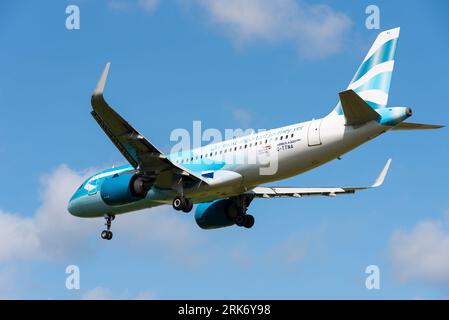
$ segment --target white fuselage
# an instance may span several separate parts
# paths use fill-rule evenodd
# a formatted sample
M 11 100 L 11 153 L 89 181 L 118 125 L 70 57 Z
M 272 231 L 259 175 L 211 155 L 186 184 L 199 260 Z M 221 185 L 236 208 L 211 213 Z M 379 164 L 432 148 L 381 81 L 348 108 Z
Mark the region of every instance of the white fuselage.
M 234 139 L 212 144 L 186 152 L 179 155 L 171 154 L 169 158 L 180 165 L 206 177 L 208 173 L 213 173 L 213 177 L 208 178 L 208 185 L 202 184 L 189 188 L 184 188 L 183 192 L 195 203 L 215 200 L 241 194 L 258 185 L 291 177 L 315 168 L 342 155 L 384 132 L 391 128 L 372 121 L 358 127 L 350 126 L 345 126 L 345 118 L 341 115 L 332 114 L 323 118 L 265 131 Z M 146 198 L 133 203 L 111 207 L 106 205 L 101 199 L 99 192 L 95 192 L 85 201 L 89 201 L 89 217 L 102 216 L 107 211 L 111 214 L 119 214 L 164 204 L 169 204 L 178 191 L 170 187 L 171 178 L 165 183 L 167 188 L 152 188 Z M 264 153 L 270 154 L 270 162 L 259 160 Z M 164 185 L 162 174 L 158 185 Z M 102 173 L 102 179 L 109 175 Z M 118 171 L 111 171 L 110 176 Z M 124 167 L 123 172 L 130 169 Z

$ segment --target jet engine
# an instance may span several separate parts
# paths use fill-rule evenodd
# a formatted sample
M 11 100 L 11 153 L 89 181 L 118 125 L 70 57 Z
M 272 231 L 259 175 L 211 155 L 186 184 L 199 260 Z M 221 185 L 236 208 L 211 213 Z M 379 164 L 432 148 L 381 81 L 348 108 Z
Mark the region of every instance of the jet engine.
M 230 217 L 237 214 L 232 212 L 237 210 L 232 200 L 226 199 L 222 199 L 211 202 L 205 203 L 200 203 L 197 207 L 195 213 L 195 219 L 197 223 L 201 228 L 206 229 L 212 229 L 226 227 L 231 226 L 235 224 L 234 220 Z
M 154 182 L 153 180 L 143 175 L 135 174 L 117 174 L 103 181 L 100 190 L 100 194 L 103 201 L 107 204 L 113 206 L 131 203 L 145 198 L 148 192 L 151 188 Z

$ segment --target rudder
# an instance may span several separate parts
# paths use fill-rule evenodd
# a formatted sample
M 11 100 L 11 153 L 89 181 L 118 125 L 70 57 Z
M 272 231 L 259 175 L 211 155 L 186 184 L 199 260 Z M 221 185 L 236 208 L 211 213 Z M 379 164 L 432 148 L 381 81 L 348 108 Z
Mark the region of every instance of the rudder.
M 360 97 L 374 109 L 387 107 L 389 91 L 394 65 L 398 38 L 399 38 L 400 27 L 380 32 L 347 88 L 347 90 L 352 90 L 357 93 Z M 339 101 L 332 113 L 343 114 L 343 110 Z

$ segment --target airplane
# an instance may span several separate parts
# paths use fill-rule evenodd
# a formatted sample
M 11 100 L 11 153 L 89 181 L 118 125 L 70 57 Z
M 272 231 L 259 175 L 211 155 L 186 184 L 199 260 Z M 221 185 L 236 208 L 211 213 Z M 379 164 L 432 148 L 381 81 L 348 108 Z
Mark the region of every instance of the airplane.
M 444 126 L 405 122 L 412 114 L 411 107 L 387 106 L 390 85 L 400 27 L 380 32 L 369 50 L 347 88 L 339 94 L 339 101 L 334 109 L 325 117 L 257 133 L 170 154 L 165 154 L 142 135 L 107 104 L 103 94 L 110 67 L 108 62 L 91 97 L 91 114 L 108 137 L 130 164 L 107 169 L 90 176 L 75 192 L 68 203 L 68 211 L 75 216 L 84 218 L 105 217 L 106 229 L 101 232 L 101 239 L 111 240 L 113 235 L 111 229 L 112 222 L 117 215 L 168 204 L 178 211 L 189 212 L 197 204 L 194 216 L 198 226 L 204 229 L 212 229 L 233 226 L 251 228 L 255 221 L 254 216 L 246 212 L 254 198 L 299 197 L 319 195 L 331 197 L 342 194 L 352 194 L 356 191 L 379 187 L 383 183 L 391 162 L 390 158 L 373 184 L 359 187 L 276 187 L 263 185 L 301 174 L 333 160 L 388 131 L 423 129 L 436 129 Z M 276 171 L 263 175 L 261 170 L 270 162 L 258 161 L 236 161 L 237 157 L 247 159 L 267 154 L 276 161 Z

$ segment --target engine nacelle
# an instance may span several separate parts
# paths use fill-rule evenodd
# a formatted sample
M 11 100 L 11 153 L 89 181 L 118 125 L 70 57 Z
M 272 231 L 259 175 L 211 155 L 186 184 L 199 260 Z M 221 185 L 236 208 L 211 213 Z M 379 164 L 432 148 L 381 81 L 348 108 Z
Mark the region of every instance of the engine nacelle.
M 233 201 L 228 199 L 224 199 L 206 203 L 202 203 L 197 206 L 195 213 L 195 219 L 198 225 L 203 229 L 212 229 L 226 227 L 234 225 L 234 221 L 230 218 L 233 214 L 236 209 L 235 205 Z
M 134 174 L 123 174 L 119 175 L 117 174 L 103 181 L 100 190 L 100 194 L 103 201 L 107 204 L 113 206 L 131 203 L 145 198 L 152 185 L 152 181 L 142 175 Z

